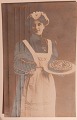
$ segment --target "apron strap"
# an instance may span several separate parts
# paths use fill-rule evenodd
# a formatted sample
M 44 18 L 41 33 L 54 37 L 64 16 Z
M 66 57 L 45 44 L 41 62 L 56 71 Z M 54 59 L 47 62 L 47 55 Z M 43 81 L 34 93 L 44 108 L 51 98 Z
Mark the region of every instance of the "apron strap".
M 32 55 L 36 64 L 39 65 L 38 57 L 37 57 L 35 52 L 31 46 L 28 42 L 27 40 L 23 40 L 23 42 L 28 49 Z
M 27 40 L 23 40 L 23 42 L 28 49 L 32 55 L 36 64 L 37 64 L 38 67 L 39 65 L 39 61 L 36 53 L 28 42 Z M 48 53 L 46 53 L 47 55 L 47 61 L 49 61 L 51 57 L 52 53 L 52 44 L 51 40 L 47 39 L 48 41 Z

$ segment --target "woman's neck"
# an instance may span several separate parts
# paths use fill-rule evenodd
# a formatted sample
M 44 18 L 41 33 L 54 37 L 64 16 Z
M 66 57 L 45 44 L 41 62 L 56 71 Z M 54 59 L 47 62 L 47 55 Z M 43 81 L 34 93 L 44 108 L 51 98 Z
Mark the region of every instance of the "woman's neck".
M 31 37 L 31 39 L 38 40 L 42 39 L 42 35 L 40 35 L 32 34 Z

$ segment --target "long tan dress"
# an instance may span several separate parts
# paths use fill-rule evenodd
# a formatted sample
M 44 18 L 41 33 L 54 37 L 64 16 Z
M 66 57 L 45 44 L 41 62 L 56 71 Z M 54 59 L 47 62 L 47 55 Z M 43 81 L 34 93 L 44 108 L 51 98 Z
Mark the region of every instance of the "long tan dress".
M 48 53 L 36 53 L 30 45 L 26 40 L 23 41 L 24 43 L 31 53 L 37 65 L 36 71 L 34 71 L 33 75 L 29 77 L 28 78 L 25 82 L 22 95 L 21 100 L 21 115 L 19 116 L 28 117 L 55 117 L 55 108 L 56 96 L 55 85 L 54 80 L 52 74 L 50 74 L 44 71 L 43 68 L 44 66 L 48 64 L 48 60 L 49 61 L 52 54 L 52 43 L 49 39 L 48 42 Z

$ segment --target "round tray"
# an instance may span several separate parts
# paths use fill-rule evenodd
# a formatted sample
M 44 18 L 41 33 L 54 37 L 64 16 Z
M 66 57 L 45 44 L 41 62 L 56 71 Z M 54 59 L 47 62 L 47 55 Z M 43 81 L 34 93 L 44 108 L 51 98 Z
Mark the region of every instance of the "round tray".
M 74 72 L 75 72 L 75 64 L 74 64 L 71 62 L 64 60 L 56 60 L 51 63 L 49 63 L 48 67 L 46 66 L 45 65 L 44 69 L 46 72 L 58 75 L 65 75 L 70 74 Z

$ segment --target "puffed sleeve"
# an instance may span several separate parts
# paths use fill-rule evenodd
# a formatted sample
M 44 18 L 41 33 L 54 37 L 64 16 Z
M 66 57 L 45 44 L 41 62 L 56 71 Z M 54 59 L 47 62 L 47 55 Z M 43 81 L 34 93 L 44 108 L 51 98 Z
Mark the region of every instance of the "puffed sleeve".
M 16 43 L 14 55 L 14 70 L 16 74 L 21 74 L 19 75 L 24 74 L 30 74 L 28 73 L 32 70 L 35 70 L 36 69 L 36 65 L 33 58 L 31 54 L 27 48 L 24 44 L 23 42 L 18 42 L 20 43 Z

